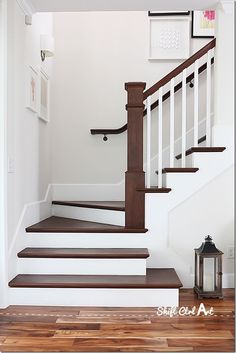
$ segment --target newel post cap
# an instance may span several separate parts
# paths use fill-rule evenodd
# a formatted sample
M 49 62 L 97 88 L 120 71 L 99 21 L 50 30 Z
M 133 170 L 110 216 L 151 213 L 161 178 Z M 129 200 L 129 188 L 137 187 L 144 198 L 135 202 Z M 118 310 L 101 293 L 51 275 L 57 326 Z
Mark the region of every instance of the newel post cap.
M 125 88 L 126 92 L 129 88 L 139 88 L 143 90 L 146 88 L 146 83 L 144 82 L 129 82 L 125 83 Z

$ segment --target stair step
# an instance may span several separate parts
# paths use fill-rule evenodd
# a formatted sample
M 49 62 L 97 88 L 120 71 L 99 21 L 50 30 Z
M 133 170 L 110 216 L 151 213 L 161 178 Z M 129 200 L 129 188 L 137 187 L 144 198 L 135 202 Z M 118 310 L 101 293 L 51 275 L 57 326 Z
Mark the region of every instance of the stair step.
M 101 223 L 85 221 L 69 218 L 60 217 L 52 216 L 40 222 L 26 228 L 26 232 L 35 233 L 145 233 L 149 230 L 145 229 L 131 229 L 120 226 Z
M 130 276 L 90 275 L 33 275 L 29 274 L 27 275 L 21 274 L 15 277 L 9 284 L 10 287 L 51 288 L 179 288 L 183 286 L 175 271 L 173 268 L 162 268 L 160 269 L 147 269 L 146 276 Z
M 198 171 L 200 169 L 198 168 L 165 168 L 161 171 L 164 173 L 194 173 Z M 156 171 L 156 174 L 158 174 L 158 171 Z
M 223 147 L 193 147 L 189 149 L 186 152 L 186 156 L 187 156 L 195 152 L 205 152 L 209 153 L 218 152 L 222 152 L 227 148 Z M 178 160 L 182 158 L 182 154 L 180 154 L 175 157 Z
M 19 258 L 79 258 L 106 259 L 141 258 L 145 258 L 145 259 L 149 257 L 149 253 L 147 248 L 26 248 L 17 254 Z
M 78 207 L 88 208 L 101 209 L 119 211 L 125 211 L 125 202 L 123 201 L 52 201 L 52 204 L 57 205 L 69 206 Z
M 148 193 L 169 193 L 171 190 L 171 188 L 159 188 L 156 186 L 152 186 L 149 188 L 138 188 L 137 191 Z

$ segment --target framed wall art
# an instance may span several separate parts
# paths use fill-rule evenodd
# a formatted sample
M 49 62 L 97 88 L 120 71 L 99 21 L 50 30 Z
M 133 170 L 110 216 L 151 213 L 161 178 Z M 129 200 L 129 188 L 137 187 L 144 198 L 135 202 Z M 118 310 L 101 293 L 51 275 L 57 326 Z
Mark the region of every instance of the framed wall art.
M 215 33 L 215 20 L 216 12 L 213 10 L 207 10 L 203 11 L 192 11 L 192 38 L 213 38 Z
M 50 109 L 50 89 L 49 78 L 47 74 L 41 69 L 40 73 L 39 82 L 39 88 L 40 86 L 39 93 L 39 115 L 38 113 L 39 118 L 45 121 L 45 122 L 49 122 L 50 120 L 50 115 L 49 117 L 50 112 L 49 107 Z
M 36 70 L 31 66 L 29 66 L 28 73 L 27 85 L 26 90 L 27 90 L 26 94 L 27 96 L 26 107 L 33 112 L 37 113 L 38 109 L 38 74 Z
M 166 18 L 162 17 L 158 18 L 152 17 L 149 20 L 149 60 L 163 60 L 184 59 L 188 59 L 190 52 L 190 22 L 188 18 Z
M 148 11 L 148 16 L 186 16 L 190 15 L 190 11 Z

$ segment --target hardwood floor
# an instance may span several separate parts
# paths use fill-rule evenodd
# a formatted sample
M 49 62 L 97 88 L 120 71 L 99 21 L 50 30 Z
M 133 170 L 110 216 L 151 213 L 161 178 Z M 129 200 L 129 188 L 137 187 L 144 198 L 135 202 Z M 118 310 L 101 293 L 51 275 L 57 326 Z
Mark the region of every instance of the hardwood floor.
M 12 306 L 0 311 L 0 351 L 5 352 L 107 352 L 149 352 L 234 352 L 234 289 L 224 289 L 224 300 L 212 299 L 198 300 L 191 289 L 182 289 L 180 296 L 180 306 L 191 308 L 196 305 L 197 309 L 202 301 L 207 309 L 213 306 L 214 316 L 179 316 L 171 317 L 157 316 L 155 308 L 125 308 L 75 307 L 50 307 Z

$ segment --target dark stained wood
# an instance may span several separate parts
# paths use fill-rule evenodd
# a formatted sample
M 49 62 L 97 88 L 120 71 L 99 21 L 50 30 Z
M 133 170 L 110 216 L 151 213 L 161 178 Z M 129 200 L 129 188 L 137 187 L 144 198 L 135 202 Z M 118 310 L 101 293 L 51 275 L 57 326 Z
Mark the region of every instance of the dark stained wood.
M 125 202 L 123 201 L 58 201 L 54 200 L 56 201 L 52 201 L 52 204 L 57 205 L 69 206 L 78 207 L 88 208 L 99 209 L 111 210 L 118 211 L 125 211 Z
M 206 141 L 206 135 L 202 136 L 202 137 L 198 139 L 198 144 L 200 144 L 205 141 Z
M 141 188 L 145 187 L 145 174 L 143 171 L 143 112 L 144 108 L 143 99 L 143 92 L 147 84 L 141 82 L 135 83 L 125 83 L 125 89 L 127 92 L 127 100 L 128 102 L 126 106 L 128 127 L 127 132 L 127 171 L 125 175 L 125 227 L 128 228 L 140 229 L 145 228 L 145 194 L 137 192 L 137 188 Z
M 121 226 L 106 224 L 94 222 L 84 221 L 75 219 L 60 217 L 52 216 L 40 222 L 26 228 L 26 232 L 31 233 L 146 233 L 148 229 L 140 229 L 136 228 L 134 229 L 130 228 L 126 228 Z
M 147 187 L 142 188 L 138 188 L 137 191 L 147 193 L 169 193 L 171 190 L 171 188 L 159 188 L 156 186 L 152 186 L 149 188 L 145 188 Z
M 184 316 L 172 317 L 157 317 L 155 308 L 130 308 L 74 307 L 18 306 L 13 306 L 0 310 L 0 351 L 5 352 L 58 352 L 62 351 L 67 352 L 139 352 L 185 352 L 235 352 L 234 327 L 234 306 L 235 298 L 233 289 L 224 289 L 224 300 L 210 299 L 198 300 L 192 289 L 180 289 L 180 306 L 198 307 L 202 301 L 208 310 L 212 306 L 217 316 L 205 317 L 188 317 Z
M 161 87 L 168 83 L 170 80 L 178 75 L 185 69 L 192 65 L 196 60 L 200 58 L 204 55 L 211 49 L 215 47 L 216 43 L 216 39 L 214 37 L 214 39 L 194 54 L 188 59 L 185 61 L 159 81 L 144 92 L 143 97 L 144 100 L 148 97 L 156 92 Z
M 200 169 L 198 168 L 165 168 L 161 171 L 164 173 L 194 173 L 198 171 Z M 156 171 L 156 174 L 158 174 L 158 171 Z
M 102 134 L 103 135 L 107 135 L 120 134 L 126 131 L 127 129 L 127 124 L 124 124 L 123 126 L 119 128 L 109 129 L 91 129 L 90 131 L 92 135 Z M 206 70 L 207 66 L 207 64 L 205 63 L 199 67 L 198 72 L 199 75 Z M 190 83 L 194 78 L 194 73 L 191 73 L 186 79 L 186 84 Z M 174 91 L 175 93 L 179 91 L 182 87 L 182 82 L 180 82 L 174 87 Z M 158 107 L 159 103 L 159 100 L 158 100 L 151 104 L 151 111 Z M 163 102 L 169 98 L 170 96 L 170 91 L 168 91 L 163 95 L 162 100 Z M 143 113 L 144 118 L 147 114 L 146 108 Z M 214 58 L 211 59 L 211 64 L 214 64 Z M 203 141 L 199 142 L 200 143 Z
M 139 276 L 125 275 L 120 276 L 102 275 L 34 275 L 28 274 L 24 275 L 22 274 L 15 277 L 9 284 L 10 287 L 25 287 L 48 288 L 179 288 L 183 286 L 174 269 L 170 268 L 164 269 L 147 269 L 146 276 L 137 275 Z
M 23 258 L 93 258 L 108 259 L 113 258 L 111 259 L 130 258 L 148 258 L 149 254 L 148 249 L 144 248 L 27 248 L 18 253 L 18 257 Z
M 227 148 L 223 147 L 192 147 L 186 151 L 186 156 L 187 156 L 195 152 L 208 153 L 222 152 Z M 175 157 L 178 160 L 182 158 L 182 154 L 180 154 Z

